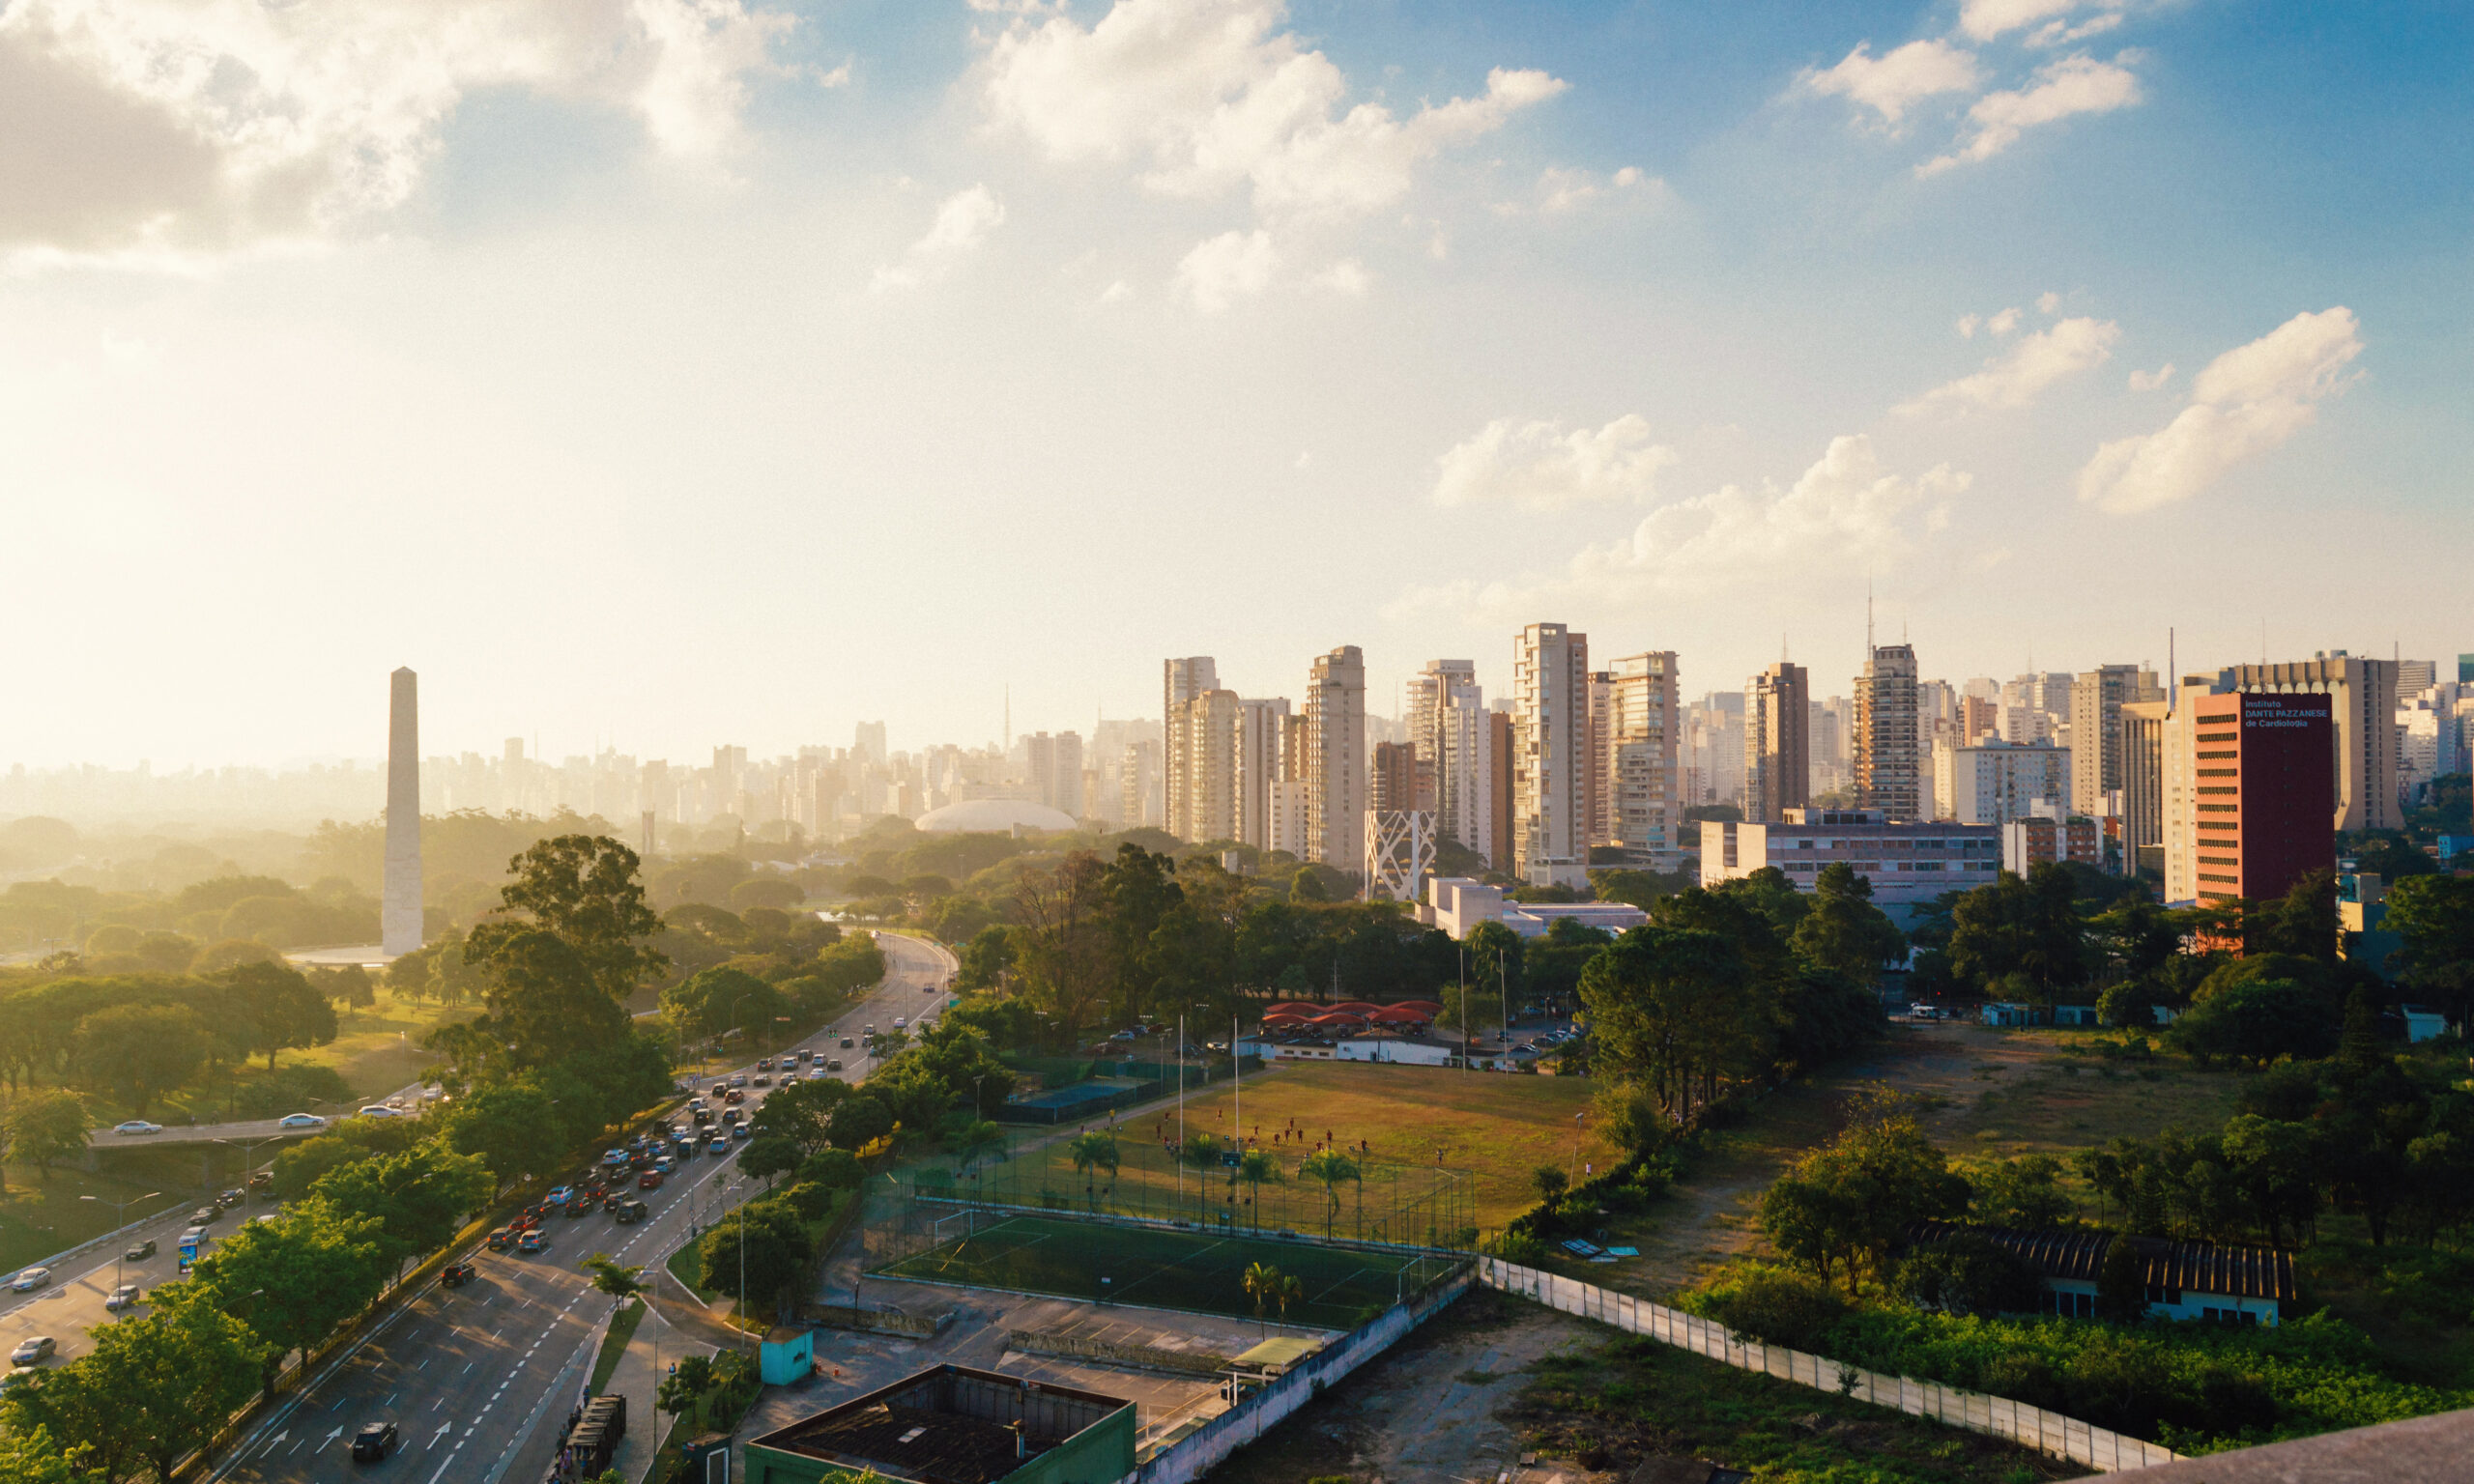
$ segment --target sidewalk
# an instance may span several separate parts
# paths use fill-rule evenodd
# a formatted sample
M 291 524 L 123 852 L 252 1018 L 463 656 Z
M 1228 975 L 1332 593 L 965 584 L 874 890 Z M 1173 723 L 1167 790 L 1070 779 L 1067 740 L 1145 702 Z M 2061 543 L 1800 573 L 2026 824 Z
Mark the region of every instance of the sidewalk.
M 626 1397 L 627 1430 L 612 1466 L 622 1478 L 641 1481 L 650 1475 L 668 1419 L 655 1409 L 657 1383 L 676 1361 L 691 1354 L 711 1354 L 712 1347 L 670 1326 L 659 1305 L 650 1305 L 611 1375 L 606 1390 Z

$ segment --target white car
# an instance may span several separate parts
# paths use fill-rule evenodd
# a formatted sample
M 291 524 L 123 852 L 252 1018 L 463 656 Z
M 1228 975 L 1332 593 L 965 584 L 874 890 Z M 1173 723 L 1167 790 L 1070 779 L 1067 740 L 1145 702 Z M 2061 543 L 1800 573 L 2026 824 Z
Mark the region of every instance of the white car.
M 142 1120 L 130 1120 L 115 1127 L 114 1132 L 124 1135 L 143 1135 L 158 1133 L 163 1130 L 163 1126 Z
M 12 1291 L 19 1293 L 33 1292 L 48 1285 L 52 1275 L 50 1269 L 40 1267 L 30 1267 L 21 1270 L 11 1282 Z
M 378 1119 L 391 1119 L 405 1116 L 401 1110 L 382 1104 L 366 1105 L 358 1110 L 360 1116 Z
M 321 1128 L 327 1127 L 327 1120 L 320 1116 L 308 1114 L 304 1112 L 285 1116 L 278 1121 L 278 1127 L 289 1129 L 309 1128 Z
M 133 1307 L 143 1299 L 141 1286 L 134 1284 L 122 1284 L 105 1300 L 104 1305 L 107 1310 L 117 1312 Z

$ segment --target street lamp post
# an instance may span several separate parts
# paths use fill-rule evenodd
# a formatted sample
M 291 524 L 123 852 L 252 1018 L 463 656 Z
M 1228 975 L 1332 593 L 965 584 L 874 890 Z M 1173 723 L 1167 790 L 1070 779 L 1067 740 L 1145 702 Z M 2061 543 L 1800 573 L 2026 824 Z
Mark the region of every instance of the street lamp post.
M 125 1224 L 125 1212 L 128 1207 L 154 1198 L 162 1192 L 158 1191 L 120 1201 L 112 1201 L 93 1195 L 80 1196 L 81 1201 L 111 1205 L 115 1210 L 115 1231 Z M 115 1257 L 115 1296 L 122 1285 L 124 1260 L 127 1252 L 125 1248 Z M 125 1320 L 129 1310 L 125 1305 L 118 1313 L 117 1318 Z
M 255 1151 L 269 1143 L 280 1141 L 281 1135 L 270 1135 L 252 1140 L 215 1139 L 211 1142 L 231 1147 L 238 1147 L 244 1149 L 245 1162 L 243 1192 L 244 1197 L 243 1208 L 245 1216 L 248 1201 L 248 1178 L 254 1174 L 254 1162 Z

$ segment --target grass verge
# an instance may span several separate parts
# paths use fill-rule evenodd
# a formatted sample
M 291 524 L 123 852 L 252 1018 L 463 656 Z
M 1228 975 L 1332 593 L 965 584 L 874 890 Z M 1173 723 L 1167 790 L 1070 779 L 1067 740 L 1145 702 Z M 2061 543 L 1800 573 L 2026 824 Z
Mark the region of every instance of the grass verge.
M 603 1392 L 646 1313 L 646 1304 L 642 1298 L 633 1300 L 614 1317 L 601 1344 L 593 1366 L 588 1392 L 596 1395 Z

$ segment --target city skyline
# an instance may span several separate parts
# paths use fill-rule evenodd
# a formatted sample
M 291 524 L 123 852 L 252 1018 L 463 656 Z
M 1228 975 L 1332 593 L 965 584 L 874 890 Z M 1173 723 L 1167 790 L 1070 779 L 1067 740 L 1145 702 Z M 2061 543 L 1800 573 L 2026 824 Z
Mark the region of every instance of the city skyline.
M 2467 60 L 2474 25 L 2460 11 L 1999 0 L 1835 7 L 1363 7 L 1241 0 L 920 7 L 854 14 L 753 3 L 476 7 L 460 49 L 371 5 L 321 31 L 233 27 L 213 11 L 103 6 L 95 31 L 45 0 L 0 20 L 0 60 L 49 77 L 54 114 L 94 124 L 94 154 L 26 179 L 0 205 L 0 430 L 14 534 L 46 552 L 16 595 L 52 623 L 0 661 L 12 706 L 0 762 L 211 764 L 375 754 L 356 700 L 371 668 L 420 671 L 431 734 L 475 749 L 537 730 L 554 756 L 608 736 L 638 756 L 694 756 L 726 733 L 771 752 L 886 717 L 927 738 L 996 738 L 1008 691 L 1020 732 L 1152 713 L 1146 661 L 1113 640 L 1139 612 L 1145 650 L 1215 653 L 1241 694 L 1286 693 L 1302 657 L 1356 643 L 1381 714 L 1427 657 L 1470 656 L 1489 695 L 1511 684 L 1507 632 L 1546 615 L 1616 647 L 1678 652 L 1685 695 L 1734 687 L 1785 651 L 1828 692 L 1860 669 L 1863 590 L 1951 676 L 2119 659 L 2163 670 L 2165 630 L 2215 666 L 2317 652 L 2451 654 L 2452 552 L 2474 535 L 2464 424 Z M 221 94 L 167 56 L 220 58 Z

